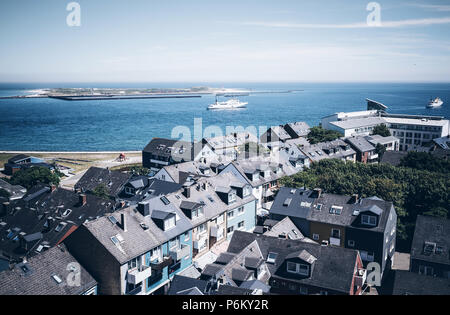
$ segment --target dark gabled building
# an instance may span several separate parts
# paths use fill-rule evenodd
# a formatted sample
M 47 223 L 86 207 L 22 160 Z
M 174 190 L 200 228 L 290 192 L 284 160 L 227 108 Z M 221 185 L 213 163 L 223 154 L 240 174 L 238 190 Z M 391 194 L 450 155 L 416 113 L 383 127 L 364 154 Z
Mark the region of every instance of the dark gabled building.
M 97 282 L 76 260 L 67 250 L 62 244 L 16 265 L 9 270 L 0 272 L 0 295 L 97 295 Z
M 396 270 L 395 273 L 393 286 L 392 295 L 418 295 L 422 296 L 431 295 L 450 295 L 450 279 L 445 279 L 421 275 L 412 272 Z
M 285 217 L 289 217 L 305 236 L 317 242 L 329 245 L 337 246 L 359 250 L 364 263 L 375 262 L 380 264 L 382 273 L 395 254 L 397 215 L 393 204 L 376 197 L 360 199 L 357 195 L 349 196 L 323 193 L 320 189 L 310 190 L 300 189 L 282 188 L 276 198 L 270 212 L 270 217 L 279 221 Z
M 271 237 L 236 231 L 228 248 L 229 253 L 239 254 L 251 244 L 256 242 L 264 259 L 264 264 L 268 267 L 270 291 L 271 294 L 298 295 L 313 295 L 317 294 L 330 295 L 356 295 L 361 294 L 365 282 L 366 272 L 363 267 L 358 251 L 354 250 L 308 243 L 302 241 Z
M 110 201 L 91 195 L 80 194 L 54 186 L 50 187 L 40 185 L 31 189 L 24 198 L 13 202 L 4 202 L 0 207 L 0 259 L 11 262 L 20 262 L 25 257 L 30 257 L 45 251 L 59 244 L 73 232 L 83 223 L 97 218 L 114 210 L 114 204 Z
M 411 271 L 417 273 L 425 275 L 450 279 L 450 220 L 445 219 L 418 215 L 411 250 Z
M 112 171 L 108 169 L 101 168 L 95 167 L 91 167 L 80 179 L 74 186 L 75 190 L 84 193 L 92 193 L 96 188 L 102 185 L 107 189 L 109 197 L 113 199 L 117 198 L 122 191 L 125 184 L 128 183 L 132 175 L 118 171 Z
M 194 160 L 194 147 L 197 148 L 193 143 L 184 141 L 160 138 L 154 138 L 144 149 L 142 152 L 142 162 L 144 167 L 156 172 L 165 166 L 186 162 Z M 198 149 L 201 150 L 201 143 Z
M 356 137 L 351 137 L 344 139 L 356 152 L 356 159 L 357 161 L 365 164 L 378 162 L 379 157 L 374 146 L 362 136 L 354 136 Z
M 212 287 L 212 283 L 208 281 L 186 277 L 185 276 L 175 275 L 173 279 L 171 280 L 169 289 L 167 295 L 206 295 L 210 293 Z
M 12 175 L 16 172 L 21 170 L 33 167 L 44 167 L 50 169 L 52 172 L 54 169 L 54 167 L 43 160 L 38 158 L 22 154 L 19 154 L 9 159 L 7 163 L 5 163 L 4 168 L 6 175 Z
M 285 131 L 290 135 L 292 139 L 294 139 L 302 137 L 307 137 L 310 131 L 310 127 L 307 123 L 303 122 L 296 122 L 292 123 L 289 123 L 285 125 L 284 126 Z

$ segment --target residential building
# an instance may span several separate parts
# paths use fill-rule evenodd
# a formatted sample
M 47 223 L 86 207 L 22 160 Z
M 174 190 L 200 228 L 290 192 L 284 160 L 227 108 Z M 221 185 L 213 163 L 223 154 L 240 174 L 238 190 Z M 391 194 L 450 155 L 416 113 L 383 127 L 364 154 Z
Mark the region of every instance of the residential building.
M 125 184 L 128 183 L 132 176 L 132 174 L 125 173 L 118 171 L 113 171 L 108 169 L 95 167 L 90 167 L 79 180 L 75 185 L 74 189 L 79 192 L 92 194 L 98 186 L 103 186 L 111 199 L 117 199 L 119 194 L 121 193 L 123 189 Z
M 228 254 L 237 256 L 250 257 L 256 253 L 255 259 L 244 260 L 244 267 L 264 266 L 264 278 L 268 278 L 268 284 L 271 288 L 269 293 L 289 295 L 313 295 L 317 294 L 330 295 L 357 295 L 361 294 L 365 286 L 366 271 L 365 271 L 358 251 L 354 250 L 321 245 L 295 240 L 258 235 L 242 232 L 235 232 L 228 248 Z M 239 270 L 234 277 L 242 280 L 250 273 Z M 224 278 L 228 280 L 229 276 Z
M 379 144 L 384 146 L 387 152 L 388 151 L 398 151 L 400 147 L 400 140 L 397 138 L 392 136 L 384 137 L 383 137 L 379 135 L 374 135 L 370 136 L 366 136 L 365 139 L 375 147 Z
M 300 230 L 294 224 L 289 217 L 286 217 L 280 221 L 274 221 L 269 219 L 268 218 L 264 224 L 264 231 L 263 235 L 268 236 L 283 238 L 294 240 L 300 240 L 304 242 L 317 243 L 314 241 L 304 236 Z M 276 223 L 272 225 L 266 223 L 269 221 L 276 222 Z
M 6 191 L 9 195 L 8 200 L 5 201 L 12 201 L 20 199 L 24 197 L 27 192 L 27 189 L 19 185 L 12 185 L 4 180 L 0 179 L 0 190 L 2 190 Z
M 20 170 L 25 169 L 32 167 L 44 167 L 49 169 L 53 171 L 54 167 L 43 160 L 35 157 L 22 154 L 19 154 L 9 159 L 8 161 L 9 162 L 4 165 L 5 174 L 8 175 L 12 175 L 16 172 Z
M 154 294 L 167 291 L 170 280 L 175 275 L 192 265 L 192 225 L 177 208 L 165 198 L 153 198 L 148 202 L 139 204 L 137 208 L 127 208 L 84 224 L 64 242 L 74 256 L 97 280 L 100 294 L 111 295 L 143 295 Z
M 283 125 L 270 127 L 265 133 L 261 135 L 260 139 L 260 143 L 266 146 L 272 150 L 276 150 L 277 148 L 281 147 L 288 141 L 293 139 L 304 138 L 309 134 L 310 127 L 307 123 L 303 122 L 295 122 Z
M 79 194 L 72 191 L 52 186 L 39 185 L 31 189 L 24 198 L 11 202 L 4 202 L 0 207 L 0 257 L 12 263 L 21 262 L 24 257 L 31 257 L 60 244 L 82 224 L 114 211 L 116 207 L 112 201 L 102 199 L 92 195 Z
M 259 212 L 262 209 L 269 209 L 273 201 L 274 193 L 279 187 L 279 180 L 285 176 L 289 176 L 301 171 L 301 168 L 295 168 L 289 161 L 286 154 L 280 151 L 278 156 L 260 157 L 251 159 L 234 161 L 227 166 L 225 168 L 222 172 L 231 172 L 238 177 L 244 179 L 249 182 L 253 189 L 253 194 L 257 199 L 257 208 Z
M 214 153 L 213 153 L 208 145 L 203 145 L 200 143 L 195 143 L 178 140 L 158 138 L 154 138 L 143 150 L 142 155 L 143 166 L 155 173 L 165 166 L 192 161 L 201 161 L 205 162 L 210 158 L 216 157 Z
M 258 139 L 253 133 L 247 132 L 236 132 L 231 134 L 223 136 L 211 137 L 207 137 L 202 140 L 203 146 L 209 146 L 213 153 L 217 156 L 224 156 L 232 160 L 236 159 L 240 152 L 238 151 L 241 149 L 248 143 L 258 143 Z
M 97 295 L 97 282 L 76 260 L 67 250 L 64 245 L 60 245 L 13 266 L 12 269 L 0 272 L 0 295 Z
M 389 270 L 395 251 L 397 216 L 393 204 L 375 197 L 359 199 L 357 195 L 349 196 L 322 193 L 321 189 L 314 190 L 283 188 L 278 194 L 270 211 L 270 218 L 278 220 L 288 216 L 304 235 L 315 241 L 323 244 L 355 249 L 360 251 L 363 263 L 376 262 L 380 265 L 382 274 L 387 267 Z
M 415 230 L 411 250 L 411 272 L 418 273 L 424 275 L 450 279 L 450 220 L 445 219 L 419 215 L 417 218 Z
M 396 270 L 394 277 L 394 282 L 393 286 L 392 295 L 417 295 L 421 296 L 438 295 L 450 295 L 450 280 L 441 278 L 433 277 L 428 276 L 406 271 Z
M 239 230 L 248 231 L 252 232 L 256 224 L 256 199 L 252 194 L 252 189 L 249 183 L 245 180 L 236 176 L 231 173 L 222 173 L 212 178 L 204 178 L 185 184 L 181 193 L 173 193 L 165 196 L 173 205 L 177 206 L 190 222 L 193 227 L 193 256 L 200 256 L 211 249 L 211 247 L 224 241 L 231 238 L 234 231 Z
M 320 143 L 303 147 L 299 150 L 312 162 L 317 162 L 324 159 L 339 159 L 345 161 L 356 162 L 356 151 L 352 149 L 350 145 L 341 139 L 338 139 L 333 141 Z
M 355 137 L 351 137 L 344 139 L 356 152 L 356 159 L 357 161 L 365 164 L 370 163 L 378 163 L 379 156 L 376 151 L 376 147 L 374 146 L 362 136 Z
M 309 133 L 311 128 L 310 127 L 307 123 L 303 122 L 295 122 L 293 123 L 289 123 L 285 125 L 284 124 L 284 128 L 289 135 L 290 135 L 292 139 L 300 138 L 303 137 L 303 138 L 307 137 Z
M 182 189 L 182 185 L 176 183 L 165 181 L 160 180 L 146 176 L 132 176 L 129 180 L 123 187 L 118 197 L 119 202 L 125 202 L 126 206 L 136 205 L 140 202 L 163 196 L 170 193 L 178 191 Z

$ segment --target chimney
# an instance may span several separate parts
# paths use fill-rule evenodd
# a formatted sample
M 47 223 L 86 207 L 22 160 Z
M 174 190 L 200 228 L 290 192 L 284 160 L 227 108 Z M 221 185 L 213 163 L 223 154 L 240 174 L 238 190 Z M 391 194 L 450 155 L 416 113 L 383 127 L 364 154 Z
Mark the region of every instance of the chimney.
M 140 204 L 139 202 L 137 209 L 139 213 L 145 217 L 150 215 L 150 210 L 149 203 L 145 203 L 141 202 Z
M 57 186 L 56 185 L 52 183 L 50 186 L 51 192 L 52 193 L 56 190 Z
M 359 195 L 357 194 L 353 194 L 349 202 L 351 204 L 357 204 L 359 200 Z
M 122 213 L 121 216 L 121 227 L 124 232 L 127 232 L 127 227 L 126 222 L 125 213 Z
M 120 203 L 120 207 L 123 208 L 125 207 L 126 203 L 126 202 L 122 200 Z
M 320 198 L 322 193 L 322 189 L 318 188 L 317 188 L 313 190 L 315 191 L 314 192 L 316 196 L 314 197 L 317 199 L 319 199 Z
M 2 215 L 8 215 L 10 213 L 11 207 L 9 202 L 4 202 L 2 206 L 2 211 L 0 213 Z
M 191 187 L 185 187 L 183 193 L 183 194 L 186 198 L 190 198 L 191 194 Z
M 87 197 L 86 194 L 80 194 L 79 197 L 79 202 L 81 205 L 82 206 L 86 205 L 87 201 Z

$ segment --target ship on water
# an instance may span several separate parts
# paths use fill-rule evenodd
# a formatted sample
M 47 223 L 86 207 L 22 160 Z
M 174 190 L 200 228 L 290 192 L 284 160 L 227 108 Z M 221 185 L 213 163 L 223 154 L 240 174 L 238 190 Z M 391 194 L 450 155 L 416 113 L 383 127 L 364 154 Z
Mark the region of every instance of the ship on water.
M 236 99 L 231 99 L 227 101 L 223 102 L 218 102 L 217 97 L 216 95 L 216 100 L 214 104 L 209 105 L 207 109 L 210 110 L 230 110 L 246 108 L 248 102 L 241 102 L 240 100 Z
M 432 108 L 441 107 L 443 105 L 443 101 L 438 97 L 434 99 L 431 99 L 427 106 L 427 108 Z

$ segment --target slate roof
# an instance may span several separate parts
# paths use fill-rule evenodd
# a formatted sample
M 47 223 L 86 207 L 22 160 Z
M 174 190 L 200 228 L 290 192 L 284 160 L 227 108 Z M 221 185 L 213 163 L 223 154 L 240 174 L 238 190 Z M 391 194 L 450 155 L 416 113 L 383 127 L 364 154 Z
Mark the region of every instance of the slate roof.
M 190 142 L 183 141 L 171 139 L 157 138 L 153 138 L 150 142 L 144 149 L 143 152 L 149 153 L 156 157 L 165 158 L 172 158 L 181 160 L 185 161 L 189 161 L 193 160 L 193 156 L 194 154 L 193 150 L 194 144 Z
M 203 294 L 207 293 L 208 281 L 190 278 L 178 275 L 175 275 L 173 279 L 170 283 L 170 287 L 167 295 L 191 295 L 192 289 L 196 288 Z
M 21 263 L 16 265 L 14 269 L 5 271 L 0 273 L 0 295 L 78 295 L 83 293 L 97 285 L 95 280 L 83 267 L 78 264 L 76 260 L 67 250 L 64 246 L 60 245 L 31 258 L 25 264 Z M 71 271 L 67 269 L 69 265 L 76 262 L 81 269 L 81 286 L 71 286 L 67 283 L 67 279 Z M 61 279 L 62 283 L 58 284 L 53 277 L 55 275 Z M 23 270 L 27 268 L 27 273 Z
M 450 220 L 418 215 L 411 250 L 411 259 L 418 259 L 429 262 L 450 265 Z M 436 248 L 440 247 L 442 251 L 436 250 L 430 252 L 424 251 L 425 242 L 434 243 Z
M 228 252 L 235 253 L 239 253 L 248 245 L 256 241 L 264 258 L 267 259 L 269 253 L 272 252 L 278 254 L 274 264 L 268 263 L 266 264 L 269 269 L 272 278 L 293 281 L 297 283 L 314 286 L 325 289 L 337 291 L 348 294 L 352 288 L 352 282 L 354 274 L 354 270 L 358 255 L 358 251 L 354 250 L 308 243 L 297 240 L 289 240 L 248 233 L 240 231 L 235 231 L 228 247 Z M 297 251 L 301 253 L 304 250 L 316 258 L 311 277 L 307 278 L 298 277 L 294 275 L 287 273 L 286 266 L 286 260 L 287 256 Z
M 145 176 L 139 176 L 137 177 L 132 177 L 128 183 L 126 183 L 124 187 L 126 187 L 129 185 L 135 185 L 135 190 L 137 186 L 138 187 L 134 195 L 127 194 L 123 188 L 122 192 L 118 195 L 119 200 L 127 201 L 129 205 L 134 205 L 140 202 L 148 200 L 178 191 L 182 189 L 182 185 L 175 183 L 160 180 L 156 179 L 151 179 Z
M 354 137 L 346 138 L 345 141 L 349 143 L 353 148 L 362 153 L 374 151 L 375 149 L 375 147 L 368 141 L 363 137 L 361 136 L 356 136 L 358 137 Z
M 130 174 L 124 173 L 117 171 L 112 171 L 108 169 L 99 168 L 95 167 L 91 167 L 80 179 L 75 185 L 75 189 L 80 189 L 84 192 L 91 192 L 95 190 L 95 188 L 102 184 L 106 186 L 107 189 L 110 196 L 115 197 L 121 192 L 123 187 L 130 179 L 132 175 Z
M 0 218 L 0 254 L 13 260 L 20 260 L 25 255 L 31 256 L 36 254 L 46 248 L 52 247 L 60 243 L 71 233 L 86 221 L 93 220 L 109 212 L 114 211 L 114 205 L 111 201 L 102 199 L 92 195 L 86 195 L 86 204 L 83 205 L 80 200 L 82 196 L 72 191 L 60 188 L 52 192 L 50 188 L 42 189 L 43 186 L 39 186 L 36 193 L 31 189 L 32 194 L 27 196 L 23 199 L 12 202 L 10 206 L 11 212 L 5 216 Z M 42 233 L 42 238 L 29 244 L 27 250 L 22 248 L 20 242 L 13 241 L 24 236 L 39 235 L 35 233 Z
M 290 130 L 288 131 L 292 130 L 295 133 L 297 137 L 304 137 L 308 135 L 310 131 L 310 126 L 305 122 L 295 122 L 293 123 L 287 123 L 289 124 L 285 125 L 285 129 Z
M 359 229 L 366 229 L 369 227 L 360 225 L 360 214 L 370 211 L 380 216 L 379 221 L 376 227 L 370 227 L 371 231 L 381 232 L 385 229 L 393 204 L 382 200 L 378 198 L 367 198 L 361 199 L 355 204 L 351 196 L 321 193 L 320 198 L 313 190 L 297 189 L 282 187 L 278 193 L 270 210 L 270 214 L 274 214 L 296 218 L 301 218 L 310 221 L 325 223 L 333 225 L 348 226 Z M 332 207 L 342 207 L 341 214 L 335 214 L 330 212 Z M 360 211 L 356 216 L 355 211 Z M 287 205 L 290 198 L 291 202 Z M 320 211 L 318 205 L 321 205 Z
M 29 159 L 32 157 L 27 155 L 22 154 L 18 154 L 20 155 L 17 155 L 9 159 L 8 158 L 8 163 L 13 164 L 17 163 L 24 160 Z
M 420 275 L 416 273 L 405 271 L 395 270 L 395 275 L 392 295 L 450 295 L 450 279 L 439 278 L 430 276 Z
M 251 281 L 246 281 L 241 284 L 240 287 L 242 289 L 253 290 L 251 291 L 257 290 L 261 290 L 262 292 L 267 294 L 271 292 L 270 291 L 271 287 L 267 285 L 259 280 L 249 280 Z
M 300 149 L 310 160 L 314 162 L 319 161 L 325 159 L 346 159 L 357 153 L 347 143 L 340 139 L 332 141 L 320 143 L 312 145 L 306 146 Z
M 182 234 L 193 228 L 190 223 L 173 204 L 166 205 L 158 198 L 154 198 L 149 201 L 150 211 L 150 215 L 145 217 L 135 209 L 131 208 L 124 209 L 90 222 L 83 225 L 115 258 L 120 264 L 124 264 L 130 260 L 144 254 L 179 235 Z M 175 227 L 166 231 L 161 230 L 152 219 L 157 218 L 165 218 L 172 214 L 178 214 L 178 219 Z M 118 224 L 113 224 L 108 217 L 111 216 L 115 218 L 117 222 L 121 223 L 121 214 L 125 215 L 127 229 L 126 233 Z M 125 240 L 116 246 L 112 241 L 111 238 L 119 234 Z M 149 229 L 143 229 L 142 223 L 146 225 Z
M 304 236 L 301 232 L 295 225 L 289 217 L 285 217 L 284 219 L 278 222 L 271 227 L 268 231 L 263 234 L 267 236 L 278 237 L 285 234 L 288 239 L 299 240 L 306 242 L 317 243 L 312 240 Z M 264 224 L 265 226 L 267 221 L 274 221 L 267 219 Z

